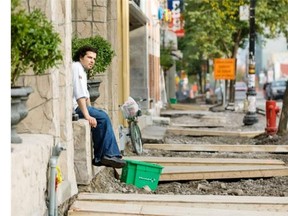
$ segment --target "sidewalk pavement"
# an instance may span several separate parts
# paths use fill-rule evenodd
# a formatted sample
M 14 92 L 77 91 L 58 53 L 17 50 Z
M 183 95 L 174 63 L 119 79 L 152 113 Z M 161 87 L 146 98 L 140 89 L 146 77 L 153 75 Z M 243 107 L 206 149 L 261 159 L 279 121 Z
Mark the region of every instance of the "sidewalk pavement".
M 142 137 L 143 143 L 164 143 L 164 138 L 166 131 L 166 127 L 153 125 L 149 125 L 142 129 L 141 134 L 142 132 Z

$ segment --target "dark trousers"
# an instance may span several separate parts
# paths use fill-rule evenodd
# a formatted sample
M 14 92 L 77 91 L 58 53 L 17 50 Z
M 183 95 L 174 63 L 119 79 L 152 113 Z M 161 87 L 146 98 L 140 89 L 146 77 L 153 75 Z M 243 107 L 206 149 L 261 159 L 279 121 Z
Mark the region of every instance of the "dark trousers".
M 111 122 L 109 117 L 105 111 L 89 106 L 88 109 L 89 115 L 93 117 L 97 120 L 97 124 L 96 128 L 91 128 L 93 144 L 94 152 L 94 159 L 95 163 L 101 162 L 100 161 L 103 156 L 112 157 L 121 157 L 120 151 L 117 143 Z M 78 107 L 75 111 L 79 116 L 79 118 L 84 118 L 83 114 L 79 108 Z

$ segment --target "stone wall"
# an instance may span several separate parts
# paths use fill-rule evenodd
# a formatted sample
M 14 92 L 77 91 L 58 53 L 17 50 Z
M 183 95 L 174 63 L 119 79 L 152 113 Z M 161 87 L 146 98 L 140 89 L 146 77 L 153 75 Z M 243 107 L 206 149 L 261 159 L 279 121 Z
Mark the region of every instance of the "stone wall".
M 40 8 L 52 22 L 62 40 L 61 49 L 63 53 L 63 61 L 58 67 L 47 70 L 46 74 L 39 76 L 34 76 L 31 72 L 21 76 L 17 84 L 24 86 L 31 86 L 34 91 L 29 97 L 27 103 L 29 114 L 16 129 L 23 139 L 23 144 L 12 144 L 12 190 L 13 216 L 47 215 L 47 208 L 49 177 L 49 159 L 52 153 L 52 147 L 59 143 L 67 149 L 61 153 L 58 162 L 64 180 L 57 188 L 57 205 L 62 204 L 78 192 L 77 184 L 87 184 L 91 178 L 100 170 L 95 167 L 91 167 L 91 161 L 89 150 L 89 127 L 85 121 L 76 123 L 72 123 L 72 109 L 71 44 L 72 36 L 86 37 L 96 35 L 100 35 L 109 41 L 116 53 L 110 66 L 105 73 L 97 75 L 102 81 L 100 88 L 100 96 L 94 105 L 105 110 L 111 118 L 117 140 L 118 138 L 119 113 L 121 115 L 118 105 L 119 87 L 119 79 L 122 74 L 122 61 L 126 51 L 122 50 L 121 38 L 116 27 L 122 25 L 118 17 L 121 5 L 118 0 L 48 0 L 44 1 L 32 0 L 21 0 L 22 4 L 29 11 Z M 77 127 L 79 123 L 84 125 L 79 131 L 84 130 L 82 136 L 86 137 L 85 143 L 78 142 L 82 147 L 77 146 Z M 78 177 L 83 174 L 79 172 L 83 167 L 87 174 L 83 180 Z M 76 175 L 74 169 L 74 162 L 80 164 L 76 169 Z M 145 125 L 146 120 L 140 122 L 141 129 Z M 79 152 L 85 149 L 83 154 Z
M 52 146 L 54 141 L 52 135 L 34 134 L 22 134 L 19 136 L 23 139 L 23 144 L 13 144 L 11 150 L 11 216 L 32 216 L 47 215 L 48 210 L 46 204 L 48 190 L 49 168 L 48 164 Z
M 16 176 L 12 182 L 12 191 L 13 215 L 21 215 L 26 216 L 37 215 L 45 215 L 47 212 L 47 200 L 48 196 L 47 192 L 49 183 L 49 159 L 51 156 L 53 146 L 59 143 L 67 149 L 59 157 L 58 164 L 62 173 L 64 181 L 59 186 L 57 191 L 58 195 L 58 204 L 62 203 L 78 192 L 74 169 L 74 149 L 73 145 L 72 114 L 72 88 L 71 65 L 71 48 L 72 26 L 71 1 L 61 0 L 57 1 L 51 0 L 46 1 L 28 0 L 26 1 L 22 0 L 22 4 L 29 12 L 36 8 L 41 9 L 52 22 L 56 31 L 59 33 L 62 40 L 61 48 L 63 55 L 63 61 L 58 67 L 48 70 L 46 74 L 39 76 L 34 76 L 31 72 L 24 75 L 20 78 L 17 84 L 25 86 L 31 86 L 34 91 L 29 97 L 27 104 L 29 112 L 27 117 L 17 126 L 17 130 L 21 137 L 24 136 L 27 141 L 24 140 L 22 144 L 11 144 L 12 151 L 11 155 L 12 159 L 12 176 Z M 42 139 L 42 136 L 50 136 L 49 140 Z M 18 204 L 14 206 L 14 203 Z
M 118 127 L 119 121 L 118 117 L 119 113 L 118 102 L 118 98 L 119 72 L 120 70 L 118 61 L 121 54 L 119 51 L 117 41 L 117 1 L 113 0 L 72 0 L 72 27 L 73 35 L 81 38 L 88 37 L 96 35 L 100 35 L 111 43 L 113 49 L 115 50 L 116 54 L 113 59 L 111 64 L 104 73 L 99 74 L 96 76 L 102 80 L 99 88 L 100 96 L 94 104 L 94 106 L 98 108 L 103 109 L 107 112 L 110 117 L 112 124 L 114 128 L 115 134 L 118 134 Z M 115 137 L 118 139 L 118 136 Z
M 91 157 L 87 157 L 90 141 L 90 151 L 91 149 L 91 142 L 88 137 L 86 141 L 87 152 L 79 155 L 79 151 L 74 152 L 74 144 L 72 121 L 72 88 L 71 65 L 72 61 L 71 52 L 71 41 L 74 34 L 82 37 L 86 37 L 98 34 L 110 41 L 116 52 L 116 56 L 122 56 L 118 53 L 117 38 L 117 1 L 111 0 L 61 0 L 57 1 L 51 0 L 44 1 L 30 0 L 24 0 L 20 2 L 29 12 L 37 8 L 41 9 L 52 22 L 56 31 L 59 32 L 62 41 L 61 48 L 63 55 L 63 61 L 57 68 L 53 68 L 47 71 L 46 74 L 39 76 L 34 76 L 32 72 L 26 74 L 20 77 L 17 84 L 24 86 L 32 86 L 33 92 L 29 97 L 27 104 L 29 112 L 28 116 L 18 125 L 17 130 L 21 137 L 24 135 L 25 139 L 21 145 L 12 144 L 12 165 L 14 168 L 12 170 L 13 181 L 12 194 L 12 203 L 15 203 L 13 211 L 13 215 L 46 215 L 48 210 L 46 202 L 48 198 L 49 172 L 49 159 L 51 156 L 53 146 L 59 143 L 66 148 L 66 151 L 62 152 L 58 160 L 58 164 L 61 170 L 64 181 L 59 186 L 57 190 L 58 205 L 60 205 L 78 192 L 77 183 L 81 184 L 85 184 L 89 183 L 89 179 L 99 171 L 99 169 L 91 166 Z M 114 129 L 117 133 L 118 119 L 118 75 L 119 69 L 117 58 L 114 58 L 112 63 L 108 70 L 104 73 L 99 75 L 102 80 L 100 88 L 100 96 L 95 104 L 98 108 L 102 108 L 108 113 L 111 118 Z M 74 153 L 76 161 L 83 160 L 82 156 L 87 156 L 85 163 L 85 170 L 87 173 L 86 180 L 81 182 L 78 177 L 82 173 L 78 173 L 77 182 L 74 170 Z M 34 140 L 35 136 L 49 136 L 49 142 L 41 138 Z M 86 135 L 90 132 L 90 127 L 86 125 L 84 128 Z M 18 197 L 18 195 L 23 195 L 23 199 Z M 25 196 L 25 194 L 31 194 L 31 196 Z M 28 158 L 32 153 L 33 157 Z

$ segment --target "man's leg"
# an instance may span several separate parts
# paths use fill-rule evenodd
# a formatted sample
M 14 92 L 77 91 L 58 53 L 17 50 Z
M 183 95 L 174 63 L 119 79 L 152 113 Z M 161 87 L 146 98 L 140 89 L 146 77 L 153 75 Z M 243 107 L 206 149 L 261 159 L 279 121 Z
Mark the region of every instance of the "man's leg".
M 124 166 L 125 161 L 119 160 L 122 157 L 116 140 L 112 125 L 109 117 L 105 111 L 97 109 L 94 107 L 88 107 L 88 111 L 90 115 L 97 119 L 97 127 L 91 129 L 93 142 L 94 154 L 93 164 L 96 165 L 103 165 L 101 164 L 107 165 L 114 166 L 112 167 L 118 166 L 119 168 Z M 84 117 L 80 109 L 75 110 L 79 115 L 80 119 Z

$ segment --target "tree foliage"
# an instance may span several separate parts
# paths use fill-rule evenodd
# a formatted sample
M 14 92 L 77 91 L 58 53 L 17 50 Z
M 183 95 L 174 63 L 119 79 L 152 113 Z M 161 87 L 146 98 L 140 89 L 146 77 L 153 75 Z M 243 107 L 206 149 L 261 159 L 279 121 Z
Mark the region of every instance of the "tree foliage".
M 160 64 L 164 71 L 168 71 L 173 65 L 174 60 L 173 59 L 171 54 L 171 50 L 168 48 L 161 48 L 160 53 L 161 53 L 160 58 Z
M 249 5 L 250 0 L 241 0 L 237 1 L 225 0 L 185 0 L 185 11 L 184 15 L 185 19 L 185 29 L 186 35 L 182 42 L 186 45 L 183 48 L 184 58 L 188 61 L 199 59 L 203 59 L 221 57 L 236 57 L 237 53 L 239 47 L 244 47 L 249 36 L 249 22 L 240 20 L 239 17 L 239 8 L 243 5 Z M 273 38 L 282 33 L 288 38 L 288 30 L 287 26 L 288 20 L 288 0 L 273 0 L 269 1 L 263 0 L 257 0 L 255 10 L 255 29 L 257 34 L 262 35 L 267 38 Z
M 174 64 L 174 60 L 172 56 L 172 51 L 173 43 L 171 40 L 168 45 L 166 46 L 168 47 L 161 46 L 160 51 L 160 64 L 164 71 L 168 71 L 173 65 Z
M 184 62 L 190 62 L 183 65 L 189 66 L 185 69 L 191 74 L 191 69 L 200 67 L 196 65 L 203 59 L 211 59 L 219 57 L 233 58 L 236 57 L 238 49 L 247 45 L 247 43 L 249 36 L 249 21 L 243 21 L 239 19 L 240 6 L 250 4 L 250 0 L 240 0 L 236 1 L 228 0 L 185 0 L 185 8 L 184 12 L 185 24 L 185 37 L 179 41 L 180 46 L 179 47 L 183 53 Z M 255 21 L 256 43 L 258 39 L 256 35 L 261 35 L 264 40 L 267 38 L 274 38 L 283 34 L 288 42 L 288 0 L 256 0 L 255 13 Z M 282 104 L 287 104 L 288 100 L 288 96 L 286 93 Z M 287 125 L 287 120 L 283 123 Z

